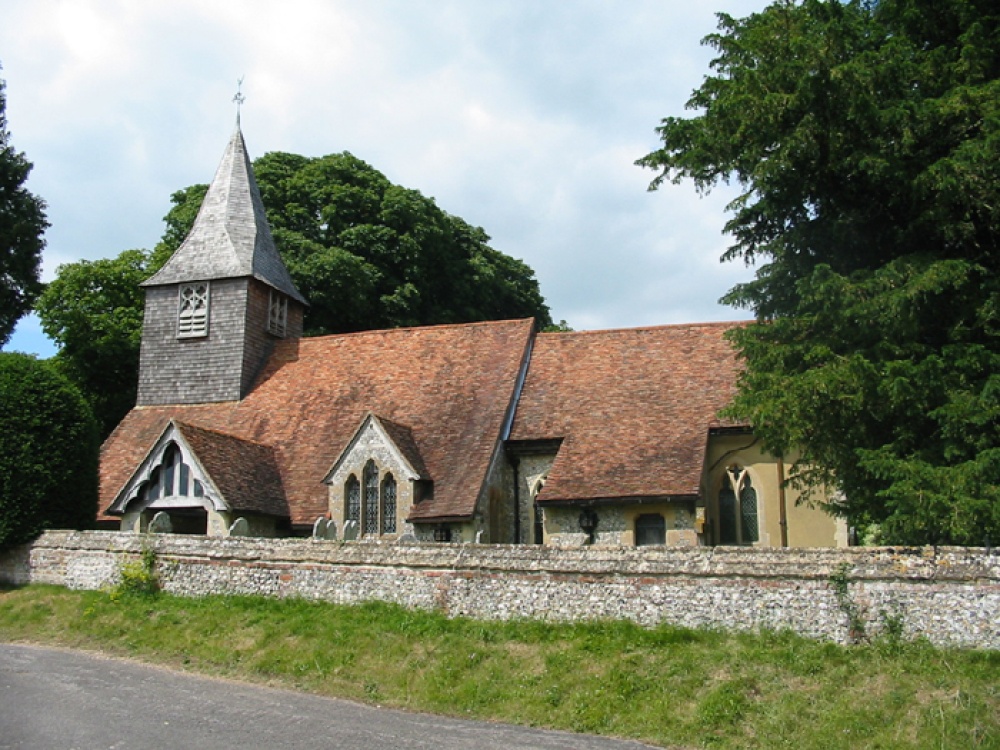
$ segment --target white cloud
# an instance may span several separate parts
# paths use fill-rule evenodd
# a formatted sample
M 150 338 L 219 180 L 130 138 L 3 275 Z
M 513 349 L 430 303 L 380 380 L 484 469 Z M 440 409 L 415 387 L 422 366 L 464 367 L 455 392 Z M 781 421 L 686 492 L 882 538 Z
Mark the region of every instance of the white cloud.
M 156 244 L 172 190 L 210 179 L 233 124 L 236 80 L 245 75 L 244 133 L 254 156 L 279 149 L 313 156 L 349 150 L 397 182 L 436 198 L 442 208 L 486 229 L 497 249 L 523 259 L 536 270 L 554 315 L 581 329 L 743 316 L 715 304 L 723 291 L 752 274 L 738 264 L 721 265 L 725 195 L 698 198 L 689 184 L 645 193 L 651 175 L 632 163 L 657 145 L 654 129 L 663 116 L 682 113 L 684 102 L 706 73 L 711 53 L 697 42 L 715 28 L 714 9 L 744 15 L 764 6 L 763 0 L 717 0 L 712 7 L 676 0 L 575 0 L 550 4 L 530 0 L 240 0 L 6 0 L 0 38 L 12 142 L 36 164 L 30 186 L 50 204 L 46 276 L 61 262 L 115 255 L 126 248 Z

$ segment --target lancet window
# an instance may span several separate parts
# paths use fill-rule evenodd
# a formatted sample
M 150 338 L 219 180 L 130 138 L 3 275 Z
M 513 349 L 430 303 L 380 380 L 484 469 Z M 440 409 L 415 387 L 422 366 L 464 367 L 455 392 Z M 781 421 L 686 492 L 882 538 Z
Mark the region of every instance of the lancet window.
M 381 509 L 381 529 L 383 534 L 392 534 L 396 533 L 396 516 L 397 492 L 396 481 L 391 473 L 387 473 L 381 484 L 381 495 L 380 499 Z
M 719 543 L 724 544 L 750 544 L 760 541 L 757 492 L 746 469 L 734 464 L 726 469 L 718 498 L 719 522 Z
M 365 518 L 364 531 L 366 535 L 374 535 L 378 533 L 378 513 L 379 509 L 378 502 L 378 469 L 373 460 L 369 460 L 364 469 L 364 514 Z
M 374 460 L 369 460 L 362 469 L 360 482 L 355 474 L 350 475 L 344 485 L 344 522 L 355 521 L 359 526 L 360 536 L 373 537 L 389 534 L 396 534 L 398 530 L 397 510 L 398 506 L 398 486 L 393 474 L 389 472 L 381 473 Z
M 360 482 L 353 473 L 348 478 L 345 484 L 345 494 L 346 516 L 345 521 L 353 521 L 356 523 L 360 523 L 361 507 L 361 491 Z

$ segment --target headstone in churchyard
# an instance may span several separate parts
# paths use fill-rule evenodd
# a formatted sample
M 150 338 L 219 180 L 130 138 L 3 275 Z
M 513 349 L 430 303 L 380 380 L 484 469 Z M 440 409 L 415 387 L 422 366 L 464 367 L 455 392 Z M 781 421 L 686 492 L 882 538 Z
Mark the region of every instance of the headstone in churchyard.
M 410 533 L 405 533 L 399 537 L 398 542 L 400 544 L 412 544 L 417 542 L 417 539 L 414 534 Z
M 325 538 L 328 540 L 337 540 L 337 527 L 336 522 L 331 519 L 327 523 L 325 534 Z
M 238 517 L 229 527 L 229 536 L 234 537 L 245 537 L 250 535 L 250 531 L 249 524 L 246 518 L 242 517 Z
M 328 522 L 326 518 L 321 516 L 316 519 L 313 526 L 312 537 L 315 539 L 322 539 L 326 538 L 327 526 Z
M 343 539 L 346 541 L 356 540 L 358 535 L 358 521 L 351 520 L 345 523 L 343 531 Z
M 150 522 L 148 529 L 150 533 L 160 533 L 167 534 L 172 533 L 172 525 L 169 514 L 164 511 L 160 511 L 155 514 Z

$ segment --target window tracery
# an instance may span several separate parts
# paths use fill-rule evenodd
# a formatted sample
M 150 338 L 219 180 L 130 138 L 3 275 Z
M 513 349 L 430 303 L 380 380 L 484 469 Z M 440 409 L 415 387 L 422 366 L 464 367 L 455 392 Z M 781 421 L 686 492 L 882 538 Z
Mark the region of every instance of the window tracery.
M 204 497 L 204 488 L 201 482 L 192 476 L 190 466 L 184 461 L 180 450 L 176 444 L 171 443 L 164 450 L 159 463 L 150 473 L 149 478 L 139 489 L 137 496 L 142 502 L 152 503 L 162 498 L 177 497 L 187 497 L 200 498 Z
M 398 507 L 399 499 L 397 482 L 393 473 L 388 471 L 382 472 L 374 459 L 368 459 L 360 473 L 360 481 L 355 473 L 350 474 L 344 484 L 344 500 L 343 511 L 345 523 L 353 521 L 358 525 L 358 538 L 365 537 L 376 538 L 383 535 L 394 535 L 398 533 Z
M 757 492 L 753 486 L 751 478 L 746 469 L 735 464 L 726 469 L 723 475 L 722 485 L 718 498 L 719 524 L 719 544 L 750 544 L 760 541 Z
M 207 335 L 209 303 L 209 282 L 199 282 L 201 283 L 181 285 L 179 292 L 178 337 L 201 337 Z

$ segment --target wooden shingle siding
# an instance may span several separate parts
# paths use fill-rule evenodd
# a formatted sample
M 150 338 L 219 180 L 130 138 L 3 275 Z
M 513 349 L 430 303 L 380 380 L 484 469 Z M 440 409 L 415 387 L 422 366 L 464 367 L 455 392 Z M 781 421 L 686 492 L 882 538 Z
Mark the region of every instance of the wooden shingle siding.
M 248 279 L 227 279 L 211 282 L 208 335 L 200 338 L 178 338 L 177 324 L 178 308 L 178 287 L 174 285 L 147 288 L 143 333 L 140 356 L 140 374 L 137 405 L 205 403 L 238 400 L 244 388 L 253 378 L 264 358 L 259 358 L 249 374 L 244 356 L 247 315 Z

